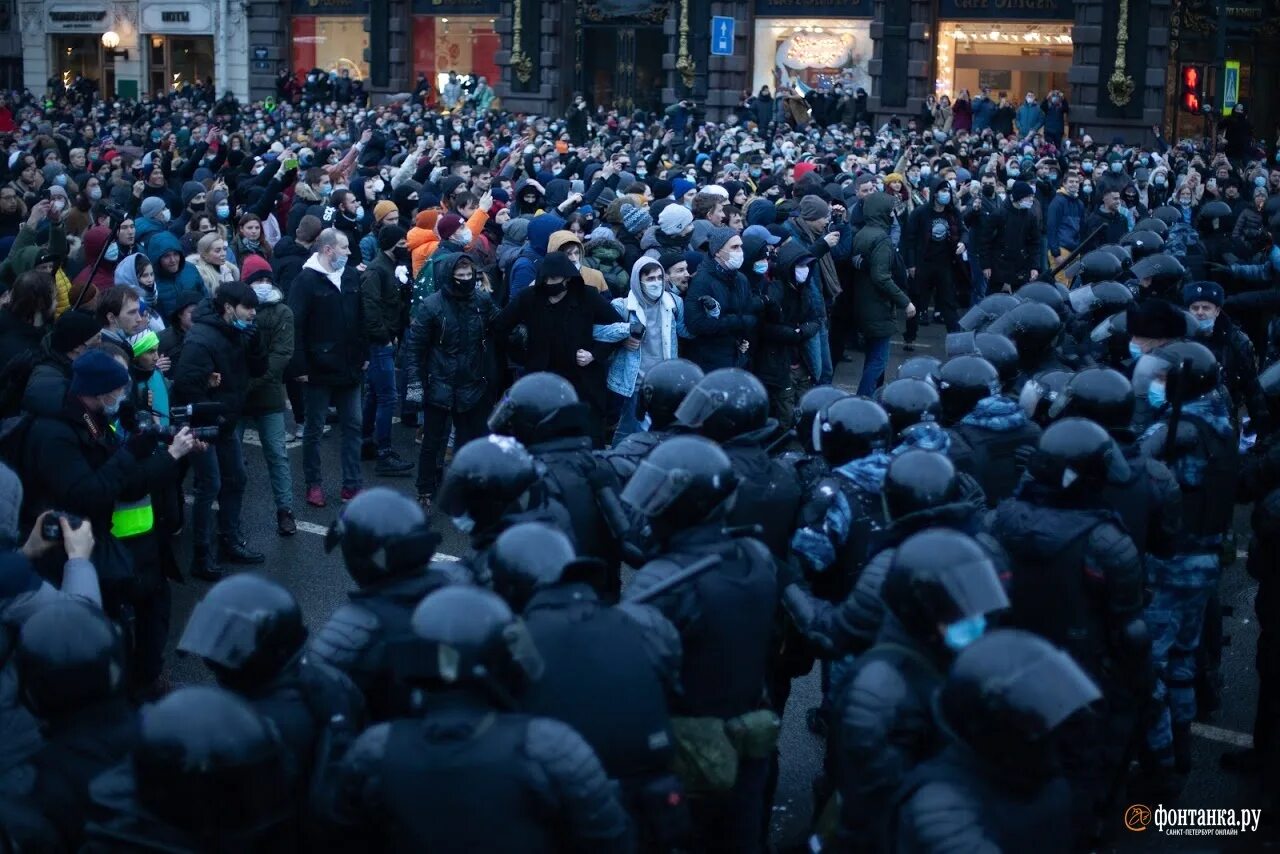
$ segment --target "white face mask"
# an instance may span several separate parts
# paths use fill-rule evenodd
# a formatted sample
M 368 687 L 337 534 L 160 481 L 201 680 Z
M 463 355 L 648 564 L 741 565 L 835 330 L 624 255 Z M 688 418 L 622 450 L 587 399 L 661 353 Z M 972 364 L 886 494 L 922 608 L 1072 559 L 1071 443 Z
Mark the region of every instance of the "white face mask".
M 810 271 L 809 267 L 799 266 L 795 268 L 795 278 L 798 283 L 803 283 L 807 281 L 810 275 Z
M 641 285 L 644 295 L 651 301 L 656 300 L 660 297 L 664 289 L 662 280 L 655 281 L 642 281 Z
M 729 253 L 723 264 L 730 270 L 736 270 L 740 268 L 744 260 L 744 254 L 742 249 Z
M 453 240 L 458 243 L 465 246 L 472 241 L 472 235 L 468 226 L 462 225 L 453 236 Z

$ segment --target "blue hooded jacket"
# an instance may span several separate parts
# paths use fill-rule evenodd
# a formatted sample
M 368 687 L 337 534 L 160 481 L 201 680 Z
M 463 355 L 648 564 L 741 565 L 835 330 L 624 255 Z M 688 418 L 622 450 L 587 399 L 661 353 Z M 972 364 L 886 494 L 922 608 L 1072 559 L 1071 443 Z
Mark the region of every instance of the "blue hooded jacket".
M 527 232 L 527 243 L 512 266 L 509 285 L 509 299 L 514 299 L 517 294 L 536 280 L 538 265 L 547 252 L 550 235 L 565 228 L 565 220 L 555 214 L 545 212 L 535 217 L 530 221 Z
M 203 280 L 197 271 L 187 263 L 178 238 L 166 231 L 154 233 L 147 248 L 147 254 L 153 265 L 156 277 L 155 290 L 161 316 L 167 318 L 176 310 L 180 295 L 185 292 L 195 293 L 207 298 Z M 180 261 L 177 273 L 171 274 L 164 270 L 159 260 L 162 256 L 170 251 L 178 253 Z

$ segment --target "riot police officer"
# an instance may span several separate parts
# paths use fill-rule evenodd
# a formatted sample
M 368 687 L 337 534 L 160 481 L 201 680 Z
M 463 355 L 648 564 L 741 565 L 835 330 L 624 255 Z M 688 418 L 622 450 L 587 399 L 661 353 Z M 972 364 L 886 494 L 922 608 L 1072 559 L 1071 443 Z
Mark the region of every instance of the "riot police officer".
M 654 607 L 628 602 L 612 608 L 602 604 L 588 580 L 601 569 L 599 560 L 577 558 L 570 540 L 562 533 L 540 523 L 523 523 L 506 530 L 495 542 L 491 557 L 495 589 L 519 612 L 545 665 L 543 675 L 521 695 L 519 708 L 526 713 L 562 720 L 583 736 L 596 752 L 608 776 L 620 783 L 624 803 L 636 820 L 644 849 L 665 849 L 682 841 L 688 822 L 681 786 L 669 770 L 674 748 L 667 697 L 679 693 L 681 639 L 673 626 Z
M 1167 300 L 1176 304 L 1181 302 L 1181 287 L 1187 271 L 1177 257 L 1164 252 L 1152 254 L 1135 263 L 1130 271 L 1139 284 L 1138 301 L 1155 298 Z
M 479 583 L 490 584 L 491 573 L 488 567 L 488 553 L 497 537 L 509 527 L 523 521 L 541 521 L 571 535 L 573 530 L 568 513 L 562 505 L 551 497 L 540 475 L 539 465 L 518 441 L 509 437 L 492 435 L 473 440 L 456 452 L 437 496 L 435 507 L 450 517 L 455 527 L 469 537 L 471 552 L 462 561 Z
M 177 850 L 294 851 L 290 834 L 291 819 L 296 813 L 296 782 L 288 752 L 272 724 L 237 695 L 216 687 L 194 686 L 178 689 L 144 711 L 138 739 L 130 760 L 97 777 L 90 787 L 96 815 L 103 816 L 86 828 L 88 841 L 82 851 L 107 852 L 149 850 Z
M 614 469 L 594 454 L 591 433 L 592 408 L 578 400 L 577 393 L 568 381 L 556 374 L 541 372 L 525 375 L 512 386 L 490 415 L 489 428 L 493 433 L 516 438 L 540 464 L 542 480 L 551 497 L 565 508 L 569 515 L 575 546 L 582 555 L 602 559 L 612 571 L 611 594 L 615 599 L 620 586 L 618 575 L 622 538 L 626 536 L 625 520 L 608 511 L 616 502 L 620 484 Z
M 883 851 L 889 839 L 888 811 L 895 791 L 910 768 L 937 752 L 940 738 L 933 721 L 932 698 L 954 656 L 984 633 L 987 615 L 1009 606 L 992 562 L 985 551 L 968 536 L 948 529 L 919 532 L 899 545 L 880 590 L 886 612 L 873 647 L 857 659 L 854 671 L 835 703 L 840 715 L 838 785 L 842 796 L 840 834 L 844 839 L 869 841 L 868 849 Z
M 671 434 L 670 429 L 674 421 L 676 410 L 687 394 L 704 376 L 702 369 L 692 362 L 682 359 L 668 359 L 654 365 L 641 379 L 636 407 L 636 419 L 641 422 L 648 418 L 648 430 L 631 433 L 601 455 L 614 469 L 622 482 L 630 477 L 639 463 L 650 451 Z
M 1220 368 L 1214 355 L 1200 343 L 1181 341 L 1148 352 L 1134 365 L 1134 394 L 1145 401 L 1156 419 L 1140 440 L 1143 452 L 1166 461 L 1181 487 L 1184 520 L 1175 555 L 1165 561 L 1151 561 L 1147 573 L 1154 592 L 1145 612 L 1153 640 L 1157 678 L 1155 698 L 1160 712 L 1148 735 L 1149 769 L 1168 782 L 1170 770 L 1186 774 L 1190 769 L 1190 725 L 1196 716 L 1196 654 L 1201 643 L 1207 608 L 1217 589 L 1225 555 L 1234 560 L 1234 545 L 1231 535 L 1234 505 L 1222 497 L 1234 495 L 1239 471 L 1238 444 L 1230 418 L 1226 396 L 1220 386 Z
M 136 740 L 137 717 L 125 694 L 125 656 L 119 634 L 101 611 L 89 603 L 73 599 L 55 599 L 31 615 L 21 627 L 14 652 L 19 695 L 29 711 L 41 721 L 44 743 L 29 761 L 35 779 L 28 799 L 57 831 L 58 849 L 78 850 L 89 809 L 89 785 L 95 777 L 126 757 Z
M 893 434 L 898 436 L 911 427 L 923 421 L 937 421 L 941 415 L 941 401 L 935 386 L 926 381 L 910 378 L 900 378 L 892 381 L 881 387 L 877 395 L 877 401 L 888 417 Z
M 235 692 L 249 701 L 255 710 L 276 725 L 303 781 L 308 778 L 322 738 L 348 743 L 362 728 L 365 704 L 359 688 L 341 670 L 303 656 L 307 633 L 297 601 L 282 585 L 258 575 L 247 573 L 225 579 L 212 587 L 194 609 L 177 647 L 179 652 L 199 657 L 215 676 L 220 687 Z
M 431 593 L 415 608 L 411 626 L 420 643 L 420 654 L 404 662 L 404 678 L 432 695 L 425 716 L 377 724 L 363 733 L 321 787 L 323 808 L 350 845 L 378 850 L 551 851 L 574 849 L 629 850 L 632 840 L 630 823 L 596 755 L 579 734 L 562 722 L 512 711 L 525 685 L 541 676 L 541 663 L 521 623 L 497 595 L 474 587 L 452 586 Z
M 746 370 L 726 368 L 710 372 L 690 391 L 676 412 L 676 425 L 682 430 L 699 434 L 717 442 L 732 462 L 740 486 L 727 520 L 729 525 L 758 525 L 763 529 L 760 538 L 776 556 L 784 558 L 801 499 L 800 487 L 795 471 L 769 457 L 766 446 L 778 431 L 777 421 L 768 417 L 768 395 L 762 383 Z
M 949 743 L 938 756 L 911 770 L 897 794 L 893 818 L 895 851 L 934 851 L 942 848 L 975 852 L 1016 851 L 1069 852 L 1073 828 L 1068 808 L 1070 799 L 1055 756 L 1055 735 L 1071 717 L 1099 698 L 1098 688 L 1069 656 L 1035 635 L 1015 630 L 997 630 L 974 642 L 955 659 L 938 697 L 939 724 Z
M 779 600 L 774 558 L 761 541 L 745 536 L 726 538 L 724 525 L 739 484 L 731 461 L 714 443 L 699 437 L 674 437 L 661 445 L 640 465 L 621 498 L 646 518 L 661 553 L 637 573 L 624 598 L 634 600 L 682 571 L 698 567 L 704 573 L 660 594 L 651 602 L 678 628 L 683 644 L 682 695 L 673 701 L 678 739 L 688 739 L 695 750 L 712 750 L 719 760 L 684 776 L 694 824 L 694 847 L 701 851 L 763 851 L 768 812 L 765 794 L 779 726 L 778 716 L 765 705 L 765 690 L 772 644 L 770 630 Z M 722 748 L 735 744 L 737 775 Z
M 918 356 L 907 359 L 899 366 L 896 378 L 911 378 L 920 379 L 930 382 L 936 387 L 939 382 L 939 377 L 942 361 L 936 357 L 926 356 Z
M 812 485 L 829 473 L 829 467 L 823 457 L 813 446 L 813 424 L 819 413 L 834 401 L 849 397 L 849 393 L 833 386 L 817 386 L 808 390 L 801 398 L 796 408 L 796 423 L 791 432 L 795 444 L 800 449 L 784 453 L 781 458 L 782 464 L 791 466 L 795 471 L 803 494 L 807 494 Z
M 452 563 L 431 562 L 440 538 L 429 530 L 422 508 L 407 497 L 381 486 L 364 491 L 346 505 L 329 530 L 324 544 L 327 552 L 340 546 L 347 571 L 358 587 L 348 595 L 349 602 L 339 607 L 310 642 L 309 656 L 346 674 L 363 693 L 369 718 L 375 722 L 410 713 L 410 690 L 394 677 L 393 661 L 398 651 L 413 639 L 408 625 L 412 611 L 425 595 L 447 584 L 469 581 L 465 568 Z
M 1270 412 L 1258 381 L 1257 361 L 1251 339 L 1222 309 L 1226 297 L 1222 286 L 1210 281 L 1193 281 L 1183 287 L 1183 305 L 1192 314 L 1197 326 L 1196 340 L 1208 347 L 1217 360 L 1221 369 L 1222 379 L 1231 400 L 1230 412 L 1234 421 L 1240 405 L 1245 405 L 1255 432 L 1264 433 L 1269 430 Z
M 1046 371 L 1055 370 L 1071 370 L 1075 360 L 1069 362 L 1060 351 L 1058 344 L 1064 322 L 1057 312 L 1045 304 L 1036 302 L 1024 302 L 1004 315 L 991 325 L 988 331 L 1002 335 L 1014 342 L 1018 352 L 1020 372 L 1014 380 L 1014 387 L 1019 388 L 1023 382 Z
M 994 367 L 984 359 L 974 356 L 961 356 L 949 360 L 941 369 L 940 388 L 944 423 L 948 426 L 952 441 L 948 453 L 959 470 L 973 477 L 981 486 L 989 507 L 1011 495 L 1021 475 L 1028 450 L 1039 439 L 1040 429 L 1031 422 L 1015 400 L 1000 395 L 999 375 Z
M 962 332 L 983 332 L 997 319 L 1020 304 L 1022 300 L 1011 294 L 996 293 L 988 295 L 971 308 L 960 320 L 958 324 Z
M 1123 271 L 1122 263 L 1111 253 L 1099 248 L 1088 252 L 1077 261 L 1067 267 L 1064 272 L 1067 278 L 1073 280 L 1079 279 L 1075 286 L 1085 286 L 1104 281 L 1113 281 L 1120 277 Z

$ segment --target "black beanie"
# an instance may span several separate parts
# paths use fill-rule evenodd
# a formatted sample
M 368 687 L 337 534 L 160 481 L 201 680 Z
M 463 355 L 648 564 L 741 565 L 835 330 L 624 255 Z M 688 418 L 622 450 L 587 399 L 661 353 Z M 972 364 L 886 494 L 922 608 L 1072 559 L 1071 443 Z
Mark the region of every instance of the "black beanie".
M 378 248 L 382 251 L 388 251 L 394 248 L 400 241 L 405 239 L 407 234 L 406 230 L 402 227 L 398 225 L 386 225 L 381 228 L 378 234 Z
M 83 345 L 103 328 L 103 324 L 95 315 L 79 310 L 68 310 L 63 313 L 54 324 L 51 334 L 50 345 L 54 352 L 66 355 L 76 348 Z

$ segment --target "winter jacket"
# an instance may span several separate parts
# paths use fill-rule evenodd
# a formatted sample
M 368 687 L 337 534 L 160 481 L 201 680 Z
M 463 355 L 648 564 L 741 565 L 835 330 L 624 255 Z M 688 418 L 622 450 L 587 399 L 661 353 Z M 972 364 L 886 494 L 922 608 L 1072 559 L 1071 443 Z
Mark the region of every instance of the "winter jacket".
M 980 96 L 972 101 L 972 130 L 976 133 L 989 128 L 997 110 L 997 103 L 989 97 Z
M 147 254 L 153 265 L 156 277 L 156 292 L 161 314 L 167 318 L 177 308 L 181 292 L 210 296 L 204 285 L 204 280 L 192 265 L 188 263 L 183 255 L 179 239 L 170 234 L 162 233 L 154 236 L 147 249 Z M 179 267 L 176 274 L 170 274 L 161 267 L 160 258 L 169 252 L 176 252 L 179 257 Z
M 175 405 L 204 402 L 219 402 L 226 408 L 228 427 L 244 409 L 251 377 L 260 377 L 266 369 L 266 355 L 260 334 L 247 335 L 224 320 L 210 298 L 197 305 L 193 315 L 193 325 L 186 336 L 181 357 L 173 369 L 172 399 Z M 209 387 L 209 376 L 217 372 L 222 378 L 216 387 Z
M 973 109 L 970 101 L 963 99 L 959 99 L 952 103 L 952 131 L 955 132 L 971 130 L 973 125 Z
M 697 364 L 706 372 L 720 368 L 739 366 L 743 359 L 739 350 L 740 341 L 750 338 L 757 328 L 760 300 L 752 297 L 746 277 L 740 271 L 724 269 L 714 258 L 702 263 L 694 276 L 684 297 L 686 327 L 694 337 L 688 343 L 686 357 Z M 716 303 L 715 308 L 703 305 L 702 299 L 708 297 Z
M 34 326 L 20 319 L 12 313 L 8 306 L 0 306 L 0 370 L 17 356 L 28 353 L 38 354 L 42 347 L 42 342 L 49 327 L 45 326 Z
M 544 213 L 533 218 L 530 222 L 527 235 L 528 242 L 512 266 L 508 290 L 508 299 L 513 300 L 523 290 L 534 282 L 538 275 L 538 264 L 549 250 L 549 243 L 551 235 L 564 228 L 565 221 L 556 214 Z
M 308 376 L 308 381 L 317 385 L 338 386 L 358 385 L 363 377 L 363 365 L 368 359 L 368 341 L 364 328 L 359 272 L 349 264 L 342 269 L 337 286 L 313 254 L 295 279 L 289 295 L 289 305 L 294 314 L 295 346 L 292 376 Z
M 1061 134 L 1065 132 L 1065 125 L 1066 119 L 1069 114 L 1069 104 L 1065 98 L 1060 98 L 1056 104 L 1048 98 L 1041 103 L 1041 109 L 1045 116 L 1043 128 L 1048 133 Z
M 487 353 L 487 328 L 498 312 L 488 294 L 478 289 L 464 296 L 457 296 L 442 287 L 425 299 L 416 314 L 405 336 L 405 358 L 406 382 L 423 386 L 423 403 L 436 408 L 465 412 L 485 402 L 489 381 L 489 363 Z M 442 282 L 452 278 L 457 263 L 464 255 L 457 253 L 440 260 L 435 268 Z
M 71 374 L 71 360 L 64 355 L 51 350 L 47 338 L 42 347 L 42 353 L 34 364 L 22 399 L 21 408 L 23 412 L 39 416 L 51 416 L 57 414 L 62 408 L 70 384 Z
M 229 260 L 224 262 L 220 267 L 216 267 L 202 259 L 199 254 L 195 253 L 186 257 L 188 264 L 192 265 L 203 281 L 207 293 L 211 296 L 215 296 L 218 288 L 223 282 L 235 281 L 240 278 L 239 268 Z
M 1075 249 L 1083 236 L 1081 231 L 1085 217 L 1085 206 L 1078 196 L 1070 196 L 1063 190 L 1059 190 L 1049 205 L 1047 213 L 1046 236 L 1050 253 L 1055 255 L 1061 250 L 1070 251 Z
M 272 272 L 272 279 L 287 300 L 293 280 L 311 254 L 311 250 L 296 241 L 293 237 L 286 235 L 279 240 L 273 249 L 273 256 L 271 260 Z
M 1020 136 L 1025 138 L 1041 128 L 1044 124 L 1045 116 L 1039 105 L 1035 103 L 1028 103 L 1024 102 L 1018 109 L 1016 116 L 1017 129 Z
M 257 333 L 266 357 L 266 366 L 261 376 L 250 378 L 243 411 L 250 416 L 284 411 L 285 405 L 284 377 L 293 357 L 295 336 L 293 314 L 278 288 L 271 286 L 265 297 L 259 292 L 259 305 L 256 316 Z
M 588 241 L 586 245 L 587 265 L 601 272 L 608 286 L 610 293 L 615 297 L 625 297 L 630 288 L 630 274 L 621 264 L 624 253 L 624 249 L 621 243 L 614 239 L 605 237 L 598 237 Z
M 807 250 L 793 239 L 783 246 L 774 264 L 774 279 L 762 279 L 760 291 L 763 297 L 763 307 L 752 352 L 754 372 L 765 385 L 791 387 L 791 366 L 801 364 L 801 351 L 805 344 L 821 327 L 821 313 L 815 303 L 819 302 L 816 291 L 804 283 L 797 282 L 794 277 L 795 266 L 803 260 L 812 271 L 816 265 Z
M 1026 281 L 1040 251 L 1040 225 L 1033 211 L 1020 209 L 1007 201 L 1001 205 L 995 218 L 995 228 L 989 254 L 984 254 L 983 264 L 993 269 L 993 278 L 1013 283 Z
M 112 229 L 102 226 L 96 226 L 84 232 L 83 243 L 83 251 L 86 264 L 72 280 L 73 284 L 80 285 L 90 280 L 90 272 L 94 273 L 91 282 L 100 291 L 113 286 L 116 263 L 103 257 L 95 271 L 92 265 L 110 239 Z
M 512 267 L 526 244 L 529 220 L 514 218 L 503 226 L 503 238 L 496 251 L 498 268 L 505 282 L 509 281 Z
M 867 223 L 854 238 L 852 249 L 854 255 L 863 257 L 863 263 L 857 273 L 853 290 L 854 313 L 859 329 L 869 339 L 892 337 L 898 330 L 897 309 L 904 309 L 911 303 L 905 291 L 905 268 L 901 257 L 889 238 L 889 227 L 894 201 L 888 194 L 877 193 L 864 200 L 864 213 Z
M 626 297 L 613 299 L 611 304 L 620 321 L 593 329 L 593 335 L 597 340 L 612 343 L 621 342 L 630 336 L 630 327 L 633 320 L 645 323 L 646 308 L 638 302 L 640 290 L 639 274 L 644 264 L 638 261 L 632 272 L 631 289 Z M 663 290 L 659 310 L 662 320 L 658 328 L 646 328 L 646 335 L 660 336 L 663 343 L 663 359 L 678 358 L 679 338 L 689 336 L 684 324 L 684 308 L 682 300 L 669 290 Z M 632 397 L 641 378 L 640 369 L 642 361 L 641 349 L 633 350 L 622 347 L 615 351 L 610 362 L 607 380 L 609 390 L 624 397 Z
M 372 345 L 389 346 L 400 334 L 403 308 L 401 290 L 403 283 L 397 275 L 397 264 L 384 250 L 378 252 L 361 277 L 361 296 L 365 334 Z M 408 272 L 407 268 L 401 271 L 407 283 Z
M 580 238 L 572 232 L 567 230 L 561 230 L 553 233 L 548 240 L 548 252 L 563 251 L 568 247 L 576 244 L 579 250 L 581 261 L 585 262 L 586 258 L 584 245 Z M 583 262 L 579 272 L 585 284 L 608 296 L 610 290 L 602 273 Z

